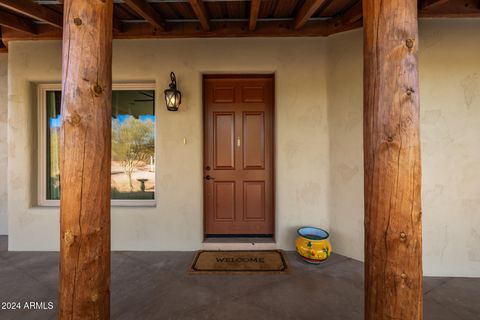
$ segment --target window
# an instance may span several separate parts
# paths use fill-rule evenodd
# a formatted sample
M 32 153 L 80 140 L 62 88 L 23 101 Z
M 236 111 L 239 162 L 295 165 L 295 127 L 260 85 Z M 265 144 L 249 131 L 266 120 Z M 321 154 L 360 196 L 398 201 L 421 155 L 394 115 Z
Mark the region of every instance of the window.
M 112 153 L 111 176 L 111 193 L 112 205 L 155 205 L 155 84 L 144 84 L 118 85 L 114 84 L 112 94 Z M 61 124 L 61 85 L 39 85 L 39 174 L 39 205 L 58 205 L 61 191 L 60 181 L 59 154 L 60 141 L 59 137 Z

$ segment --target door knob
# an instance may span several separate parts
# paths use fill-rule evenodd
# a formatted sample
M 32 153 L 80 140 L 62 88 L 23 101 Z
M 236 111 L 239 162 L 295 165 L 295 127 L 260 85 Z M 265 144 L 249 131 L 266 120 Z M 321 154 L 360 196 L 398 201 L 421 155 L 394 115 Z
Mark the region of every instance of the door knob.
M 214 178 L 209 175 L 208 175 L 204 178 L 207 180 L 214 180 Z

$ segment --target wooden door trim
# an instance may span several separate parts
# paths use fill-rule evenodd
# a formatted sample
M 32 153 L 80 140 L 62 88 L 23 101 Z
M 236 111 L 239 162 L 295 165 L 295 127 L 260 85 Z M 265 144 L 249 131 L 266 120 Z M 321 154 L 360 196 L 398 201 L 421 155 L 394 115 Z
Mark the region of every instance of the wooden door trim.
M 203 240 L 206 240 L 206 206 L 205 195 L 204 170 L 206 162 L 205 141 L 207 134 L 206 118 L 205 81 L 209 79 L 271 79 L 272 83 L 272 161 L 272 225 L 272 240 L 276 243 L 276 88 L 275 73 L 232 73 L 218 74 L 204 73 L 202 76 L 202 125 L 203 129 L 202 150 L 203 154 L 202 159 L 202 185 L 203 183 L 202 192 L 203 210 L 202 214 L 203 218 Z

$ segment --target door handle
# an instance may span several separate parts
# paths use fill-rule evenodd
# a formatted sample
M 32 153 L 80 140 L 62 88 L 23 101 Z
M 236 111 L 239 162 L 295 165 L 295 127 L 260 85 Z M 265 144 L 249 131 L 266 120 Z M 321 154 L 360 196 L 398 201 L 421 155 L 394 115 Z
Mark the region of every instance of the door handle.
M 215 180 L 215 178 L 214 178 L 209 175 L 205 176 L 205 179 L 208 180 Z

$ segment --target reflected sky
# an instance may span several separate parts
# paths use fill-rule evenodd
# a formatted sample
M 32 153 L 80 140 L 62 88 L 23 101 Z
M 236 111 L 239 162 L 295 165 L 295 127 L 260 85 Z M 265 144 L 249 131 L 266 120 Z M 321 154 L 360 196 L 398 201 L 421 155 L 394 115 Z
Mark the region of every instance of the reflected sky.
M 56 118 L 52 118 L 50 117 L 49 121 L 50 127 L 51 129 L 60 128 L 61 126 L 61 117 L 59 114 Z M 116 120 L 121 124 L 123 124 L 129 117 L 133 117 L 130 115 L 119 115 L 116 119 L 112 117 L 112 122 Z M 155 122 L 155 116 L 153 115 L 140 115 L 139 118 L 140 121 L 150 121 Z

